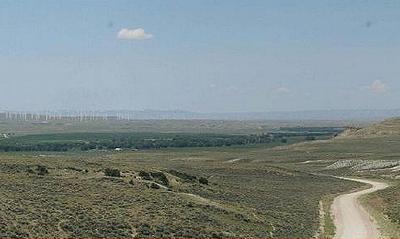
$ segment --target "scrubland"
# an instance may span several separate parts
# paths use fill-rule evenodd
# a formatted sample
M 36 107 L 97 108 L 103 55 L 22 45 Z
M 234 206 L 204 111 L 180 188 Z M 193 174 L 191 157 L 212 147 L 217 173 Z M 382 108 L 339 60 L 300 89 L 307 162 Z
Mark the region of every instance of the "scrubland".
M 373 194 L 364 201 L 377 214 L 382 215 L 380 223 L 390 225 L 392 236 L 400 217 L 398 187 L 399 172 L 397 168 L 400 154 L 400 136 L 392 130 L 388 133 L 365 136 L 346 132 L 347 135 L 330 139 L 306 141 L 300 143 L 275 145 L 259 144 L 217 147 L 191 147 L 152 149 L 134 151 L 128 150 L 74 150 L 63 152 L 44 151 L 0 152 L 0 218 L 0 237 L 7 237 L 296 237 L 331 236 L 333 228 L 329 221 L 329 202 L 336 195 L 363 187 L 360 183 L 341 180 L 329 175 L 345 175 L 355 177 L 369 177 L 390 182 L 393 186 Z M 330 227 L 321 232 L 321 220 Z M 321 209 L 326 217 L 321 218 Z

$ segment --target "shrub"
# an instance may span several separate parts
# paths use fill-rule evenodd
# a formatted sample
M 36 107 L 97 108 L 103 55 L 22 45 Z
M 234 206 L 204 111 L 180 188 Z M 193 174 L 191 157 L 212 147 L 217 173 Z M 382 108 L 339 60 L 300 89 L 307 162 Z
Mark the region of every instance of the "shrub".
M 199 183 L 203 184 L 208 185 L 208 183 L 209 183 L 207 178 L 201 177 L 199 179 Z
M 158 182 L 166 186 L 170 185 L 169 184 L 169 181 L 165 175 L 164 173 L 160 172 L 150 172 L 150 175 Z
M 150 188 L 156 189 L 160 189 L 160 186 L 159 185 L 155 183 L 151 183 L 150 186 Z
M 152 180 L 152 178 L 149 173 L 144 171 L 140 171 L 139 174 L 140 177 L 144 180 Z
M 184 172 L 180 172 L 175 170 L 169 170 L 168 172 L 173 175 L 182 179 L 186 181 L 193 181 L 197 180 L 197 177 L 192 175 L 190 175 Z
M 140 226 L 138 228 L 138 235 L 141 237 L 146 237 L 152 235 L 153 232 L 150 225 L 146 223 L 142 223 L 144 224 L 140 224 Z
M 36 169 L 38 175 L 44 175 L 48 174 L 48 170 L 46 166 L 38 165 Z
M 82 170 L 83 169 L 79 169 L 74 167 L 67 167 L 65 168 L 69 170 L 81 172 Z
M 104 170 L 104 174 L 107 176 L 114 177 L 121 177 L 121 174 L 119 170 L 117 169 L 113 169 L 107 168 Z

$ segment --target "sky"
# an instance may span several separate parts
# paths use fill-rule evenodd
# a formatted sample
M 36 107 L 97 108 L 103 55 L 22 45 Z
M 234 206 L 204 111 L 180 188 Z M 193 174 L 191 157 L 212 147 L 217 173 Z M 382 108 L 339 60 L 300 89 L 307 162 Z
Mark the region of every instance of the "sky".
M 350 1 L 322 0 L 167 0 L 142 0 L 112 1 L 90 0 L 82 1 L 72 0 L 26 1 L 2 0 L 0 4 L 0 110 L 145 110 L 183 110 L 199 112 L 247 112 L 349 109 L 389 109 L 400 108 L 400 1 L 354 0 Z

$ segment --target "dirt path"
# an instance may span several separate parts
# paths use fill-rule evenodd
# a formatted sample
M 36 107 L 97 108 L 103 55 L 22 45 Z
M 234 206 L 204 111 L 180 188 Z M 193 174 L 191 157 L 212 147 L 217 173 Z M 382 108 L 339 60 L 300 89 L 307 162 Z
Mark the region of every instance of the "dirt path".
M 231 163 L 237 162 L 244 159 L 242 158 L 237 158 L 229 160 L 226 162 Z
M 370 184 L 372 187 L 368 189 L 347 194 L 340 195 L 334 199 L 332 206 L 332 212 L 334 216 L 334 221 L 336 228 L 336 233 L 335 238 L 379 238 L 380 236 L 379 230 L 369 214 L 366 211 L 360 204 L 358 200 L 360 196 L 374 192 L 388 187 L 389 186 L 385 183 L 362 179 L 342 178 L 342 179 L 355 181 L 363 183 Z

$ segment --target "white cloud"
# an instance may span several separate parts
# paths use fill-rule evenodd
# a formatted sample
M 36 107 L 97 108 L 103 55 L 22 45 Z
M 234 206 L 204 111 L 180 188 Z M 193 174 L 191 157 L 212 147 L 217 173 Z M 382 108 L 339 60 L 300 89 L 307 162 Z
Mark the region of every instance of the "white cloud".
M 123 28 L 118 32 L 117 37 L 118 39 L 127 40 L 143 40 L 150 39 L 154 36 L 152 34 L 146 33 L 144 29 L 143 28 L 131 29 Z
M 280 87 L 276 89 L 275 88 L 275 92 L 282 94 L 286 94 L 291 92 L 291 90 L 285 87 Z
M 386 83 L 385 85 L 382 81 L 378 80 L 376 80 L 368 87 L 373 93 L 378 94 L 382 94 L 387 92 L 387 88 Z

